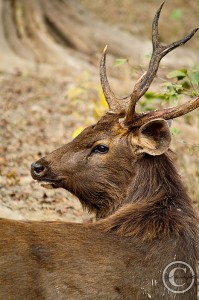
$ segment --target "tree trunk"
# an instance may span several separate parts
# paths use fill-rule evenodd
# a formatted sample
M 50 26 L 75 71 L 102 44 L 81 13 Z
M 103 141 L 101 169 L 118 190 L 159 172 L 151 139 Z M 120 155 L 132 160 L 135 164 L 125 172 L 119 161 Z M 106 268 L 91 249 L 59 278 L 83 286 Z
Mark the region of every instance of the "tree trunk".
M 93 65 L 97 66 L 104 46 L 108 43 L 110 47 L 108 52 L 115 57 L 133 58 L 136 64 L 142 63 L 145 55 L 151 53 L 151 42 L 131 35 L 119 29 L 115 26 L 106 24 L 95 18 L 87 12 L 77 0 L 36 0 L 32 1 L 22 0 L 0 0 L 0 52 L 4 55 L 11 52 L 21 59 L 20 61 L 33 62 L 37 64 L 51 64 L 64 66 L 68 67 L 68 70 L 78 72 L 84 69 L 93 70 Z
M 22 0 L 0 0 L 1 16 L 0 20 L 2 29 L 0 33 L 0 39 L 4 41 L 4 49 L 11 50 L 20 57 L 29 61 L 32 60 L 38 63 L 66 64 L 70 67 L 74 68 L 78 70 L 78 66 L 85 67 L 99 62 L 99 55 L 107 42 L 111 45 L 112 55 L 127 57 L 132 51 L 132 47 L 139 48 L 137 55 L 143 47 L 142 43 L 132 37 L 128 33 L 121 32 L 115 27 L 111 26 L 109 27 L 105 24 L 93 18 L 81 5 L 77 0 L 36 0 L 32 1 Z

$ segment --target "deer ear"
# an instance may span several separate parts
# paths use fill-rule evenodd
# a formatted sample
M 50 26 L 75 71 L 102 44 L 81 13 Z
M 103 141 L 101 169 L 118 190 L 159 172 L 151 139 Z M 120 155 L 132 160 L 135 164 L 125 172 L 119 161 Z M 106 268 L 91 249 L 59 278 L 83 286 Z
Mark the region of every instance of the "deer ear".
M 167 122 L 163 119 L 157 119 L 150 121 L 140 127 L 136 134 L 133 135 L 131 139 L 131 143 L 140 146 L 140 152 L 147 153 L 154 156 L 163 154 L 163 153 L 167 151 L 170 145 L 171 139 L 171 135 L 169 127 Z

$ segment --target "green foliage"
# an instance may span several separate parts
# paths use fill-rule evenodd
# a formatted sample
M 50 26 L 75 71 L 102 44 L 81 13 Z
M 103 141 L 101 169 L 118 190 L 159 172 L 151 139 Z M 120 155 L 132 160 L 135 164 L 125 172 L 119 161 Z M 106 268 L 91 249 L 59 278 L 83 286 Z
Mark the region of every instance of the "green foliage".
M 183 15 L 183 13 L 181 9 L 176 9 L 172 11 L 171 14 L 171 19 L 176 20 L 182 19 Z
M 179 70 L 175 70 L 171 72 L 167 75 L 167 78 L 171 79 L 172 78 L 178 78 L 176 79 L 180 80 L 186 77 L 187 75 L 187 70 L 185 69 L 181 69 Z
M 118 58 L 120 59 L 116 59 L 114 63 L 114 66 L 118 66 L 122 65 L 127 62 L 128 62 L 128 60 L 124 58 Z
M 185 69 L 175 70 L 169 73 L 167 76 L 168 79 L 173 79 L 173 83 L 169 84 L 167 83 L 163 84 L 166 86 L 167 90 L 168 96 L 175 96 L 176 98 L 180 98 L 178 97 L 183 94 L 188 95 L 191 97 L 198 96 L 199 94 L 198 86 L 199 84 L 199 73 L 198 66 L 194 66 L 189 70 Z
M 176 127 L 173 127 L 171 130 L 172 134 L 174 135 L 178 135 L 180 133 L 180 129 L 179 131 Z
M 143 98 L 139 101 L 140 111 L 149 111 L 159 107 L 163 107 L 165 103 L 170 106 L 177 105 L 183 96 L 184 95 L 191 98 L 192 97 L 199 96 L 199 88 L 198 90 L 199 82 L 199 66 L 194 66 L 190 69 L 184 69 L 174 70 L 166 75 L 167 80 L 166 80 L 161 84 L 162 90 L 161 92 L 157 92 L 151 91 L 146 92 Z M 176 130 L 173 134 L 177 134 Z
M 166 100 L 166 98 L 164 94 L 153 92 L 155 91 L 147 91 L 144 96 L 138 103 L 138 112 L 143 112 L 155 110 L 162 100 Z
M 187 98 L 191 98 L 199 96 L 199 66 L 194 66 L 190 69 L 184 69 L 174 70 L 166 75 L 167 80 L 161 84 L 162 90 L 161 92 L 157 92 L 151 91 L 146 92 L 144 96 L 138 104 L 141 111 L 148 111 L 153 110 L 159 108 L 178 105 L 184 95 Z M 172 128 L 172 135 L 177 135 L 181 132 L 176 128 Z M 190 124 L 190 119 L 189 115 L 186 115 L 186 122 Z

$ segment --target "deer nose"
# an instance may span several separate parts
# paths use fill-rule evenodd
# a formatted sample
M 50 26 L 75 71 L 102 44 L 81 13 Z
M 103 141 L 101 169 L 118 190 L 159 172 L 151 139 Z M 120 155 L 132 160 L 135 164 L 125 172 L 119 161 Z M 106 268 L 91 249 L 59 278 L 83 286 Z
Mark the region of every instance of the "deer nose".
M 40 177 L 43 176 L 46 172 L 46 168 L 43 166 L 37 163 L 32 163 L 31 165 L 31 169 L 32 175 L 33 173 L 36 177 Z

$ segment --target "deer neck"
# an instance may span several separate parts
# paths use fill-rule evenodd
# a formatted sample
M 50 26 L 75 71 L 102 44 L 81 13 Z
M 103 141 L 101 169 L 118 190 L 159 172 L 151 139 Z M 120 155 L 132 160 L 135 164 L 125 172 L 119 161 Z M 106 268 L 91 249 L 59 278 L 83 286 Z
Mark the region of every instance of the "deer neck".
M 177 237 L 184 240 L 189 244 L 190 242 L 195 245 L 196 235 L 196 228 L 197 220 L 189 198 L 178 174 L 172 162 L 167 154 L 165 154 L 160 156 L 154 157 L 146 155 L 135 163 L 135 176 L 130 186 L 126 200 L 126 205 L 124 205 L 113 214 L 102 222 L 102 227 L 109 232 L 114 232 L 122 236 L 138 237 L 144 240 L 164 239 Z
M 128 193 L 126 199 L 126 203 L 146 202 L 153 201 L 157 201 L 162 203 L 162 205 L 172 205 L 180 208 L 180 207 L 185 205 L 185 202 L 189 203 L 190 201 L 185 189 L 174 165 L 170 158 L 169 154 L 164 154 L 159 156 L 155 156 L 145 155 L 135 163 L 134 168 L 135 175 L 129 187 Z

